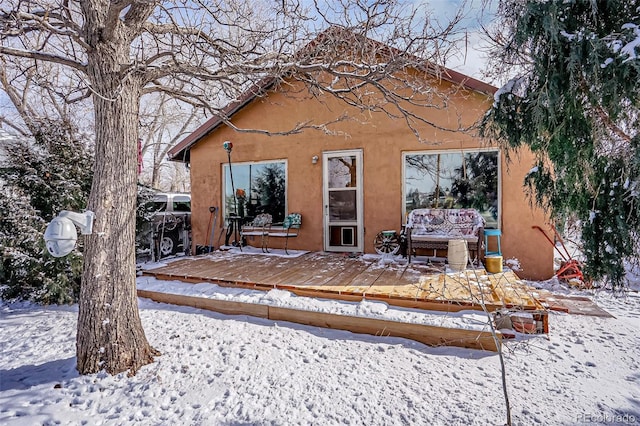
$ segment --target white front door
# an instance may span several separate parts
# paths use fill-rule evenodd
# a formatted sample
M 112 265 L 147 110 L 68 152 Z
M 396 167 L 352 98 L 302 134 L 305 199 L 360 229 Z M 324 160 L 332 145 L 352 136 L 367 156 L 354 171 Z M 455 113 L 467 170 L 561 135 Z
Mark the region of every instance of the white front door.
M 323 152 L 324 191 L 324 251 L 353 252 L 363 252 L 363 237 L 362 160 L 363 156 L 361 150 L 350 150 L 348 151 Z

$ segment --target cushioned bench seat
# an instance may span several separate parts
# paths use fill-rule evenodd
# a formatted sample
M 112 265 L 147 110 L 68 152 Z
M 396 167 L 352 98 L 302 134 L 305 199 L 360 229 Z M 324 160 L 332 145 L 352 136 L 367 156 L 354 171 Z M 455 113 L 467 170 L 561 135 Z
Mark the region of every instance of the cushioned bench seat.
M 476 209 L 415 209 L 409 214 L 406 229 L 406 234 L 408 247 L 408 259 L 411 263 L 411 257 L 416 249 L 447 250 L 449 240 L 466 240 L 469 250 L 472 254 L 471 259 L 477 259 L 481 261 L 483 256 L 483 245 L 484 219 Z

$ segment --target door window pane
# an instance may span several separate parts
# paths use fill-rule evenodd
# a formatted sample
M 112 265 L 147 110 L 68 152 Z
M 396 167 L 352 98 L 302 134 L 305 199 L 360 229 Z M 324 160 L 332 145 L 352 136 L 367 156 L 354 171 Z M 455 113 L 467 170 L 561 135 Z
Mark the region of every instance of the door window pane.
M 329 191 L 329 213 L 331 221 L 353 221 L 357 220 L 357 207 L 356 200 L 357 190 L 344 190 L 342 191 Z
M 356 160 L 356 156 L 345 156 L 343 157 L 333 157 L 328 159 L 328 168 L 329 188 L 349 188 L 347 187 L 355 188 L 357 185 Z

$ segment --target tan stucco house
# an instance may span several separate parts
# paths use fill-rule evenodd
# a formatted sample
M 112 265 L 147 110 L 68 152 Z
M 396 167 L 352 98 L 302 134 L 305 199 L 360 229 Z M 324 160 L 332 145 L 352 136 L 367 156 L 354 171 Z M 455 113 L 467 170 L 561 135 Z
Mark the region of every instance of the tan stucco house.
M 357 252 L 374 253 L 373 240 L 381 230 L 400 230 L 408 212 L 417 207 L 448 207 L 471 202 L 471 198 L 484 197 L 480 210 L 487 222 L 487 228 L 500 228 L 503 258 L 519 260 L 522 278 L 545 279 L 553 275 L 553 249 L 533 225 L 544 226 L 547 221 L 543 213 L 531 207 L 523 188 L 523 179 L 532 166 L 532 157 L 524 151 L 512 156 L 509 163 L 498 147 L 489 145 L 469 131 L 451 131 L 445 129 L 470 127 L 481 118 L 493 101 L 494 87 L 451 70 L 445 70 L 430 81 L 439 91 L 449 93 L 444 108 L 408 108 L 417 115 L 425 115 L 434 126 L 417 121 L 411 129 L 406 120 L 377 111 L 362 111 L 333 96 L 309 92 L 301 82 L 290 79 L 284 84 L 274 79 L 265 79 L 224 111 L 235 128 L 266 130 L 275 134 L 294 128 L 300 123 L 328 124 L 323 130 L 308 128 L 293 134 L 278 136 L 257 132 L 237 132 L 216 116 L 205 123 L 169 151 L 170 160 L 189 163 L 191 178 L 193 246 L 211 244 L 211 206 L 219 207 L 214 244 L 218 245 L 224 217 L 235 210 L 241 215 L 252 216 L 266 209 L 278 220 L 290 212 L 302 213 L 302 228 L 299 237 L 289 241 L 289 248 L 317 251 Z M 231 170 L 227 152 L 222 146 L 225 141 L 233 142 Z M 233 205 L 233 191 L 241 197 Z M 274 240 L 269 243 L 276 248 L 282 241 Z

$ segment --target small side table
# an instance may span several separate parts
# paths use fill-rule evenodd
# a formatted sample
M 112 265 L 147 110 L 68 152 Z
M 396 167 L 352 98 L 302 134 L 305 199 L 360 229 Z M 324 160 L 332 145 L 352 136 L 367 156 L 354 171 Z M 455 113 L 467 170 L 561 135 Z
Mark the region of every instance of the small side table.
M 242 240 L 240 237 L 240 229 L 242 225 L 245 218 L 235 214 L 229 214 L 226 219 L 228 223 L 228 226 L 225 239 L 225 246 L 229 246 L 230 240 L 233 235 L 234 239 L 232 245 L 238 247 L 242 248 Z

